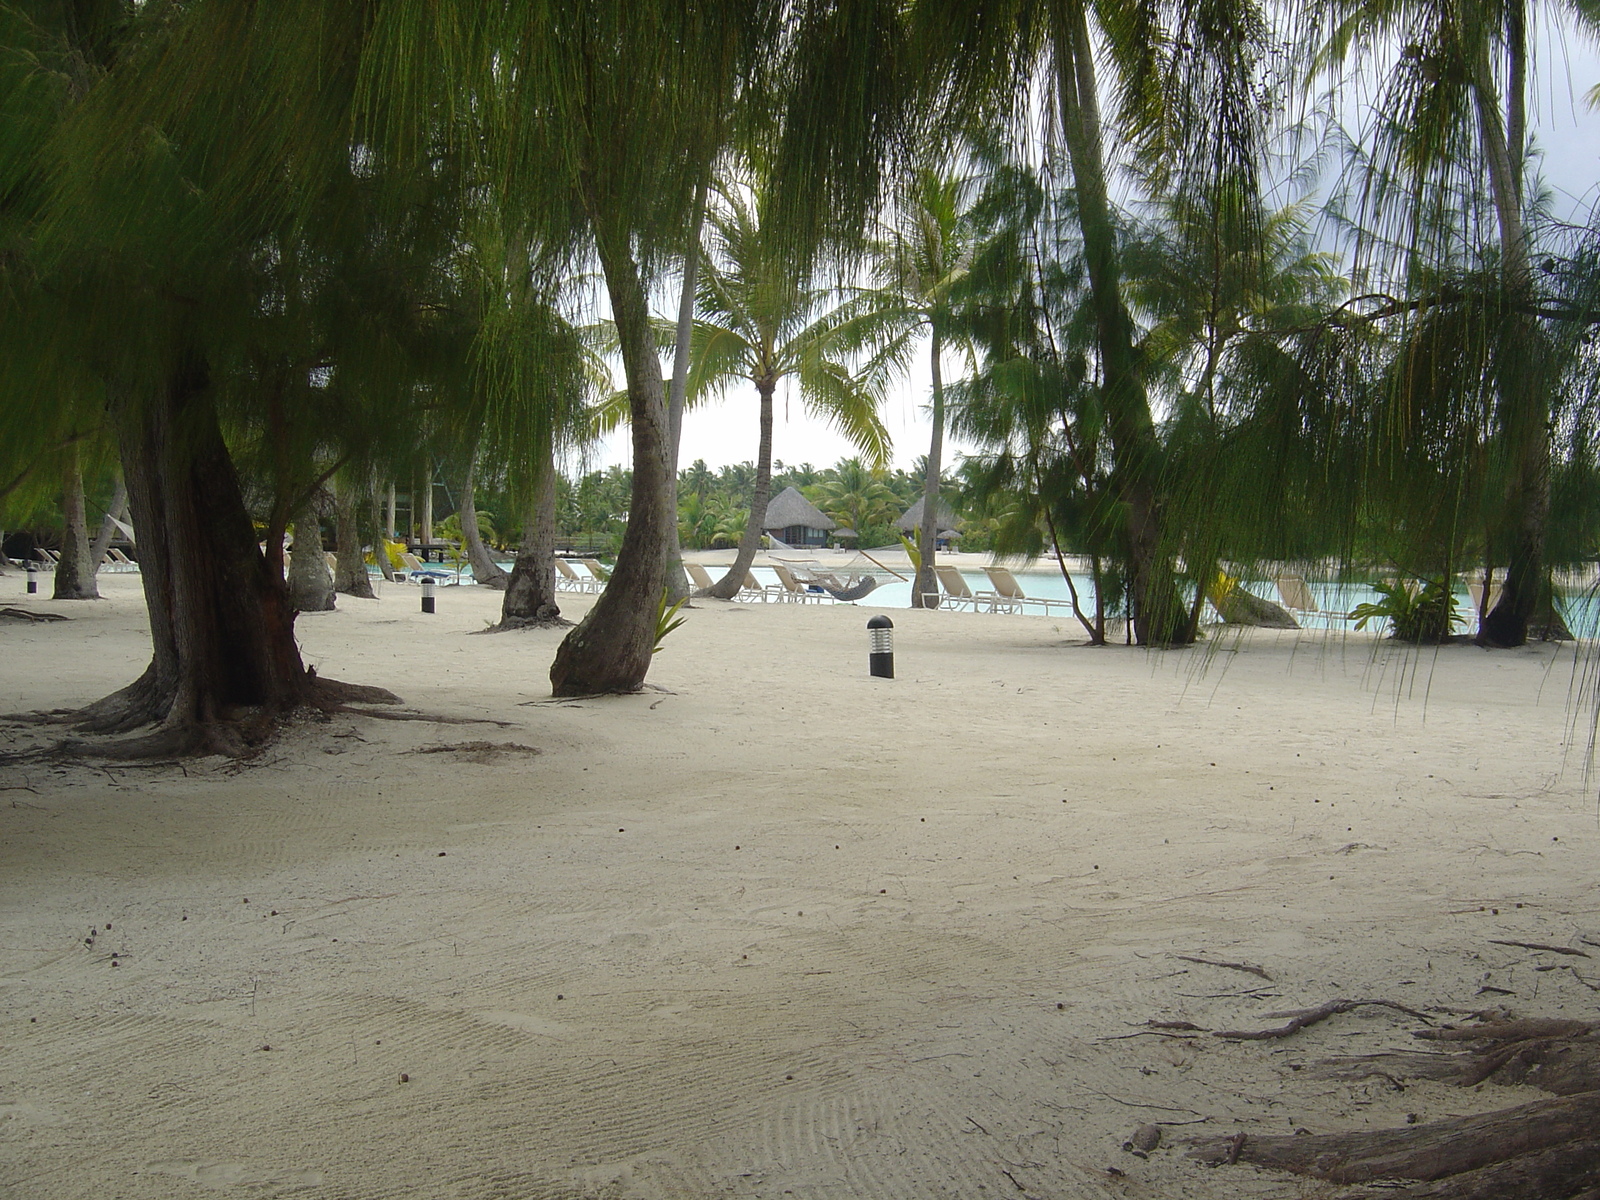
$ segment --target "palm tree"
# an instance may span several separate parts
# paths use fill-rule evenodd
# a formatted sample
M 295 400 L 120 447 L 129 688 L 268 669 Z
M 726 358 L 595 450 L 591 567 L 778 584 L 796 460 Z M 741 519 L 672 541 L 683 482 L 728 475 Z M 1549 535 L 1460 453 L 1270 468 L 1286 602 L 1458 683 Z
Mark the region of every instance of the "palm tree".
M 840 322 L 839 310 L 827 308 L 828 292 L 811 286 L 798 274 L 783 237 L 770 223 L 759 186 L 750 200 L 735 189 L 728 189 L 710 220 L 714 251 L 703 269 L 689 393 L 697 399 L 741 379 L 754 385 L 759 403 L 759 439 L 752 498 L 735 562 L 707 593 L 728 600 L 740 590 L 760 544 L 772 473 L 773 396 L 779 383 L 791 377 L 798 382 L 800 400 L 809 412 L 828 419 L 874 462 L 887 462 L 889 439 L 876 412 L 882 381 L 881 371 L 851 372 L 829 341 Z
M 834 520 L 851 528 L 860 536 L 870 527 L 891 525 L 900 510 L 899 498 L 884 480 L 883 473 L 870 467 L 858 458 L 843 459 L 821 479 L 806 490 L 808 498 Z

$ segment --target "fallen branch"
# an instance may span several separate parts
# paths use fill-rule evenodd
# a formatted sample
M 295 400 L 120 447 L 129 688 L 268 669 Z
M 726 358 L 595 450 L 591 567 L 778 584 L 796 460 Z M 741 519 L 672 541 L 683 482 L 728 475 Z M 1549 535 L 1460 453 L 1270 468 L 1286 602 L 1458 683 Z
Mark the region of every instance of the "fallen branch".
M 488 718 L 460 717 L 409 711 L 396 712 L 357 707 L 352 705 L 341 705 L 328 711 L 394 721 L 414 721 L 453 725 L 476 724 L 490 724 L 504 728 L 514 727 L 514 723 Z
M 1314 1009 L 1267 1014 L 1273 1017 L 1290 1017 L 1289 1024 L 1276 1028 L 1252 1031 L 1215 1031 L 1213 1036 L 1233 1040 L 1265 1040 L 1287 1037 L 1305 1028 L 1334 1016 L 1365 1006 L 1378 1006 L 1392 1009 L 1424 1021 L 1432 1021 L 1427 1015 L 1399 1004 L 1384 1000 L 1339 1000 L 1330 1001 Z
M 72 619 L 62 614 L 39 612 L 9 606 L 0 609 L 0 618 L 6 618 L 18 620 L 24 620 L 34 623 L 38 623 L 54 621 L 66 621 Z
M 1507 1041 L 1537 1038 L 1566 1038 L 1583 1036 L 1595 1031 L 1596 1026 L 1588 1022 L 1564 1019 L 1531 1018 L 1506 1021 L 1490 1022 L 1476 1026 L 1422 1030 L 1414 1032 L 1413 1037 L 1426 1040 L 1455 1041 L 1499 1040 Z
M 1490 939 L 1490 944 L 1534 950 L 1551 952 L 1563 955 L 1587 958 L 1592 957 L 1587 952 L 1575 948 L 1511 940 Z
M 1179 960 L 1194 963 L 1239 971 L 1259 977 L 1269 982 L 1273 982 L 1272 978 L 1262 967 L 1241 962 L 1236 962 L 1217 960 L 1185 955 L 1175 955 Z
M 1579 1150 L 1590 1156 L 1576 1159 L 1580 1170 L 1600 1171 L 1600 1162 L 1593 1156 L 1594 1132 L 1600 1125 L 1600 1091 L 1541 1101 L 1504 1110 L 1395 1129 L 1323 1135 L 1253 1136 L 1240 1147 L 1239 1136 L 1198 1140 L 1188 1156 L 1217 1165 L 1237 1159 L 1343 1184 L 1391 1178 L 1427 1181 L 1478 1170 L 1511 1158 L 1559 1147 L 1564 1155 Z M 1578 1189 L 1498 1194 L 1564 1197 L 1579 1194 Z

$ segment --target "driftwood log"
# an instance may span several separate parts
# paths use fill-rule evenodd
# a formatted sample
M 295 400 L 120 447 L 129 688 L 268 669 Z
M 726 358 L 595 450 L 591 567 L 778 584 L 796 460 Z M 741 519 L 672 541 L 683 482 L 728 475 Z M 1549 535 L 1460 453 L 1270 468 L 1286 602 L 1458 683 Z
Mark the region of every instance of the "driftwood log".
M 1419 1077 L 1471 1086 L 1484 1083 L 1534 1086 L 1560 1097 L 1493 1112 L 1388 1130 L 1323 1135 L 1214 1137 L 1195 1142 L 1189 1156 L 1218 1165 L 1241 1160 L 1347 1185 L 1394 1179 L 1417 1181 L 1409 1188 L 1386 1187 L 1383 1195 L 1422 1200 L 1600 1200 L 1600 1025 L 1577 1020 L 1505 1020 L 1461 1027 L 1417 1031 L 1418 1038 L 1465 1047 L 1451 1052 L 1396 1052 L 1323 1060 L 1314 1070 L 1320 1076 L 1351 1079 L 1379 1076 L 1398 1084 L 1402 1077 Z

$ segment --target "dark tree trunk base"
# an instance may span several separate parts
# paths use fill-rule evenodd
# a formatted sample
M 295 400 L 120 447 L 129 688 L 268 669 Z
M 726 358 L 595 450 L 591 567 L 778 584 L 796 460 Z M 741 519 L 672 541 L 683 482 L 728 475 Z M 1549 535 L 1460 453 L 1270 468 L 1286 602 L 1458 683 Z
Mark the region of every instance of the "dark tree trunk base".
M 46 755 L 125 761 L 217 755 L 245 759 L 263 750 L 286 725 L 311 712 L 319 717 L 338 712 L 360 713 L 351 704 L 400 705 L 400 698 L 386 689 L 321 678 L 307 671 L 298 704 L 281 708 L 247 708 L 220 718 L 173 717 L 171 696 L 163 696 L 149 670 L 134 683 L 84 709 L 59 711 L 19 719 L 43 723 L 72 725 L 77 733 L 104 735 L 107 740 L 68 739 L 42 752 Z M 159 727 L 139 736 L 108 740 L 152 724 Z
M 558 629 L 571 628 L 576 623 L 561 617 L 559 608 L 551 602 L 539 606 L 532 616 L 509 615 L 503 614 L 501 619 L 497 624 L 475 632 L 487 634 L 530 629 Z

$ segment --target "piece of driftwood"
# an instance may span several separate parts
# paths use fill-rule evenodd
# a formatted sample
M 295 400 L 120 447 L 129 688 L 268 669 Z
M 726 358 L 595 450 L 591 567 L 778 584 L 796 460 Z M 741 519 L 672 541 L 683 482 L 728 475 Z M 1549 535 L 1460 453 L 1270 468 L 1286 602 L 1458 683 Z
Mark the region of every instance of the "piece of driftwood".
M 1259 966 L 1242 962 L 1236 962 L 1185 955 L 1175 955 L 1179 960 L 1197 964 L 1229 969 L 1246 973 L 1259 977 L 1269 982 L 1273 982 L 1272 978 L 1264 969 Z
M 1511 940 L 1490 939 L 1490 944 L 1534 950 L 1551 952 L 1562 955 L 1588 958 L 1592 957 L 1585 951 L 1574 948 L 1545 944 Z
M 1600 1126 L 1600 1092 L 1589 1092 L 1482 1114 L 1393 1129 L 1322 1135 L 1251 1136 L 1240 1145 L 1236 1136 L 1200 1139 L 1188 1156 L 1217 1165 L 1236 1159 L 1346 1185 L 1379 1179 L 1436 1180 L 1473 1171 L 1522 1156 L 1593 1141 Z M 1578 1190 L 1551 1192 L 1552 1199 L 1577 1194 Z
M 66 621 L 72 619 L 64 615 L 57 613 L 32 611 L 12 606 L 0 607 L 0 618 L 23 620 L 34 623 L 57 621 Z
M 1232 1040 L 1266 1040 L 1286 1037 L 1332 1016 L 1366 1006 L 1387 1007 L 1424 1021 L 1431 1019 L 1427 1015 L 1399 1004 L 1384 1000 L 1356 1000 L 1336 999 L 1312 1009 L 1271 1013 L 1267 1015 L 1275 1018 L 1286 1017 L 1290 1019 L 1287 1025 L 1263 1030 L 1245 1031 L 1216 1031 L 1212 1036 Z

